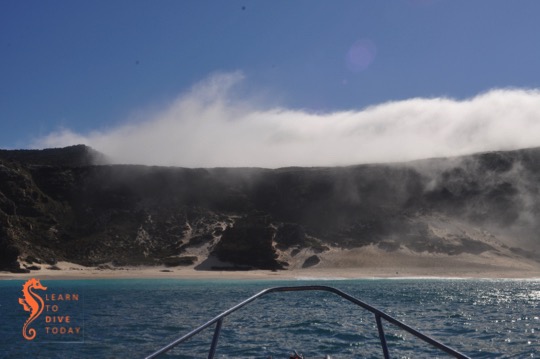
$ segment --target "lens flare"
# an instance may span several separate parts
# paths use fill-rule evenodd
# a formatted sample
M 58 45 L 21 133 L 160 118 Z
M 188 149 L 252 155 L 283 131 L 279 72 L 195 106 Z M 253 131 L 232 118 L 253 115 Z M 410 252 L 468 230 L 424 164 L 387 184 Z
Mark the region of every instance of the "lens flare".
M 365 70 L 372 64 L 375 59 L 376 53 L 376 46 L 371 40 L 367 39 L 362 39 L 355 42 L 349 49 L 346 56 L 346 63 L 348 68 L 353 72 L 360 72 Z

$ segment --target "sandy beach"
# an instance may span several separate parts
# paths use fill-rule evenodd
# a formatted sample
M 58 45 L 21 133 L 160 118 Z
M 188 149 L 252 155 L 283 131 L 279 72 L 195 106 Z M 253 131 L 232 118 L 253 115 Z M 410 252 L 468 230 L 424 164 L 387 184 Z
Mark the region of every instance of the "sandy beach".
M 323 280 L 389 278 L 460 278 L 513 279 L 540 279 L 540 271 L 528 271 L 496 269 L 488 270 L 482 270 L 478 268 L 459 268 L 459 270 L 423 270 L 419 268 L 412 268 L 397 270 L 399 268 L 337 268 L 321 270 L 315 269 L 281 270 L 276 272 L 260 270 L 240 271 L 202 271 L 189 268 L 181 269 L 173 269 L 161 267 L 132 267 L 112 270 L 99 270 L 94 268 L 53 270 L 46 269 L 29 273 L 17 274 L 6 272 L 0 272 L 0 280 L 26 279 L 30 278 L 49 279 L 132 279 L 138 278 L 143 279 L 155 278 L 186 279 L 263 280 Z
M 276 271 L 260 270 L 235 271 L 229 270 L 205 270 L 195 269 L 197 265 L 185 267 L 145 266 L 135 267 L 131 266 L 119 267 L 108 265 L 97 267 L 87 267 L 67 262 L 58 262 L 55 266 L 39 265 L 42 269 L 20 274 L 5 272 L 0 272 L 0 280 L 35 278 L 46 279 L 103 279 L 126 278 L 162 278 L 185 279 L 226 279 L 249 280 L 309 280 L 383 278 L 517 278 L 540 279 L 540 263 L 499 256 L 489 253 L 482 255 L 472 255 L 464 254 L 452 256 L 427 253 L 415 253 L 404 251 L 387 252 L 371 246 L 348 250 L 333 250 L 320 255 L 322 261 L 314 267 L 302 268 L 300 264 L 309 252 L 299 256 L 294 260 L 289 259 L 290 263 L 289 269 Z

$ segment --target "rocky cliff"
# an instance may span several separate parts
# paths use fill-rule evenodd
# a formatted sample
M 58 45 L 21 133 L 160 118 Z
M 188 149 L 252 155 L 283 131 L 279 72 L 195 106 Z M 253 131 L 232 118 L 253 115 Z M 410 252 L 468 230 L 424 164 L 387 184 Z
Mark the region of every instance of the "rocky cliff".
M 318 265 L 318 255 L 332 248 L 352 248 L 373 245 L 389 252 L 406 249 L 413 252 L 441 253 L 451 256 L 467 253 L 474 255 L 488 252 L 538 261 L 540 218 L 540 149 L 486 153 L 456 158 L 433 159 L 403 163 L 327 168 L 283 168 L 279 169 L 239 168 L 196 169 L 126 165 L 106 165 L 106 157 L 84 145 L 60 149 L 8 151 L 0 149 L 0 270 L 23 271 L 63 260 L 90 266 L 101 265 L 195 265 L 201 269 L 287 269 L 290 260 L 302 251 L 310 255 L 304 266 Z

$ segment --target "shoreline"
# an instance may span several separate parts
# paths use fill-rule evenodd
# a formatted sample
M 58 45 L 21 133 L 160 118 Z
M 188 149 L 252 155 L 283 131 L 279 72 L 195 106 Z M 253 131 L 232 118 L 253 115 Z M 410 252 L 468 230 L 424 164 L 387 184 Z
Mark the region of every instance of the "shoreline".
M 396 267 L 367 267 L 294 269 L 274 271 L 266 270 L 233 271 L 201 270 L 196 270 L 191 267 L 186 268 L 149 267 L 126 267 L 111 269 L 102 269 L 78 266 L 71 263 L 64 262 L 59 265 L 60 269 L 48 269 L 44 268 L 26 273 L 20 273 L 0 272 L 0 280 L 25 280 L 31 278 L 54 280 L 81 280 L 104 279 L 179 279 L 238 280 L 302 280 L 313 281 L 367 279 L 517 279 L 540 280 L 540 270 L 528 270 L 512 268 L 486 267 L 472 266 L 447 268 L 443 267 L 436 268 L 414 267 L 410 268 Z
M 45 279 L 145 279 L 153 278 L 227 280 L 302 280 L 409 278 L 448 278 L 505 279 L 540 279 L 540 263 L 534 261 L 504 257 L 489 253 L 478 256 L 467 254 L 452 256 L 422 253 L 412 254 L 406 251 L 388 252 L 371 246 L 351 250 L 331 251 L 320 256 L 321 261 L 317 264 L 306 268 L 302 267 L 305 258 L 312 253 L 305 253 L 289 259 L 289 268 L 281 270 L 212 270 L 211 265 L 226 267 L 227 263 L 213 261 L 202 266 L 201 261 L 189 266 L 114 266 L 111 262 L 99 266 L 87 267 L 72 262 L 60 261 L 54 265 L 22 263 L 25 268 L 35 265 L 40 270 L 33 270 L 29 273 L 18 273 L 0 272 L 0 280 L 13 279 L 25 280 L 30 278 Z

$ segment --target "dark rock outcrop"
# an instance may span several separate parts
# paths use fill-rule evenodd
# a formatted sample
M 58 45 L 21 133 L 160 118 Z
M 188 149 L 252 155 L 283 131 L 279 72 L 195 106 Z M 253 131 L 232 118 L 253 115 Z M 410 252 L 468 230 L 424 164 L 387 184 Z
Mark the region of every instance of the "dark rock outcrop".
M 15 272 L 20 272 L 21 270 L 18 260 L 19 252 L 18 248 L 11 244 L 6 236 L 2 236 L 4 237 L 0 237 L 0 270 Z
M 216 246 L 212 254 L 222 261 L 232 263 L 238 266 L 249 266 L 253 268 L 276 270 L 277 269 L 283 269 L 283 265 L 277 261 L 277 255 L 273 246 L 273 240 L 275 233 L 275 229 L 271 226 L 270 217 L 263 215 L 253 215 L 238 219 L 231 228 L 230 226 L 224 231 L 220 241 Z
M 177 257 L 170 257 L 164 258 L 162 259 L 162 263 L 167 267 L 187 266 L 195 264 L 198 258 L 195 256 L 181 256 Z
M 305 260 L 302 266 L 302 268 L 308 268 L 316 265 L 321 262 L 320 258 L 316 255 L 312 255 Z

